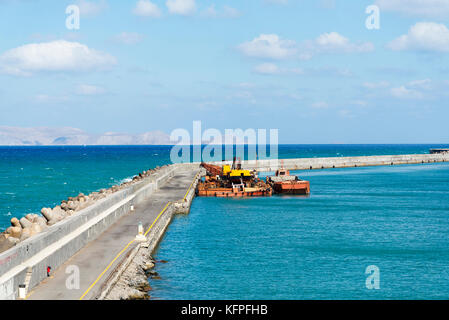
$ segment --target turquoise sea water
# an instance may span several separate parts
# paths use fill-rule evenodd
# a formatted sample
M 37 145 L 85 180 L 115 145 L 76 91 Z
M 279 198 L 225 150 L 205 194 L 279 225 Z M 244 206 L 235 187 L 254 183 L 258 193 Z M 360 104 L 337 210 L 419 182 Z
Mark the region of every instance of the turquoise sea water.
M 168 260 L 168 264 L 159 264 L 157 269 L 163 280 L 151 280 L 155 299 L 449 299 L 449 164 L 431 164 L 429 165 L 338 169 L 296 172 L 305 179 L 310 180 L 312 192 L 310 197 L 277 196 L 258 199 L 232 199 L 196 198 L 189 216 L 177 217 L 171 225 L 156 255 L 158 259 Z M 380 269 L 380 290 L 367 290 L 365 270 L 371 264 Z
M 53 207 L 69 196 L 75 196 L 82 192 L 86 194 L 100 189 L 109 187 L 133 176 L 144 170 L 170 163 L 170 146 L 110 146 L 106 147 L 98 146 L 76 147 L 0 147 L 0 231 L 9 226 L 10 219 L 14 216 L 21 217 L 29 213 L 38 213 L 42 207 Z M 444 145 L 279 145 L 279 158 L 314 157 L 328 157 L 391 154 L 427 153 L 430 147 L 444 147 Z
M 10 219 L 15 216 L 20 218 L 28 213 L 38 213 L 42 207 L 53 207 L 60 204 L 61 200 L 77 195 L 81 192 L 87 194 L 93 191 L 112 186 L 145 170 L 169 163 L 169 147 L 162 147 L 152 146 L 150 147 L 0 147 L 0 229 L 2 230 L 9 226 Z
M 449 164 L 426 164 L 397 166 L 319 170 L 296 172 L 303 178 L 311 181 L 311 197 L 280 197 L 245 199 L 195 198 L 190 215 L 176 218 L 170 226 L 155 257 L 169 261 L 156 267 L 163 280 L 151 280 L 153 298 L 164 299 L 449 299 Z M 113 185 L 146 169 L 169 163 L 170 147 L 48 147 L 18 148 L 0 147 L 0 227 L 7 228 L 11 217 L 39 211 L 42 206 L 53 206 L 69 196 L 92 191 Z M 296 146 L 279 146 L 280 158 L 425 153 L 432 147 L 448 147 L 441 145 L 410 145 L 344 146 L 340 145 Z M 365 284 L 365 268 L 375 264 L 380 270 L 380 290 L 367 290 Z

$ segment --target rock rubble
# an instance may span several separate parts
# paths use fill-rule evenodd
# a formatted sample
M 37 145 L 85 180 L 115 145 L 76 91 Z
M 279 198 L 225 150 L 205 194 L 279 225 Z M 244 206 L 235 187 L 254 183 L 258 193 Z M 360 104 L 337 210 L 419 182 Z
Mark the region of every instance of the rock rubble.
M 63 220 L 76 214 L 80 211 L 92 205 L 98 201 L 114 193 L 122 190 L 151 176 L 156 173 L 161 169 L 167 167 L 167 165 L 144 171 L 133 177 L 131 181 L 124 182 L 119 185 L 115 185 L 107 189 L 103 189 L 93 192 L 88 195 L 81 193 L 74 197 L 70 197 L 66 200 L 62 200 L 60 205 L 58 205 L 53 208 L 41 208 L 41 215 L 31 213 L 19 219 L 15 217 L 11 219 L 11 226 L 6 229 L 7 230 L 0 234 L 0 252 L 6 251 L 18 243 L 44 231 L 49 227 Z

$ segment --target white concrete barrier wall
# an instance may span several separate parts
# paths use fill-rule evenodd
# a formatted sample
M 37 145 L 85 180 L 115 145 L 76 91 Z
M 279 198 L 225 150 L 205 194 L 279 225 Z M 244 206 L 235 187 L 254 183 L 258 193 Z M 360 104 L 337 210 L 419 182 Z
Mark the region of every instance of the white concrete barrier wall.
M 29 290 L 41 282 L 46 276 L 46 267 L 50 264 L 54 270 L 61 265 L 88 243 L 96 238 L 119 218 L 130 211 L 130 207 L 139 203 L 149 196 L 159 185 L 164 184 L 182 165 L 172 165 L 163 168 L 153 175 L 125 189 L 112 194 L 70 217 L 50 227 L 45 231 L 22 242 L 10 249 L 0 254 L 0 299 L 15 299 L 18 294 L 18 286 L 24 282 L 28 267 L 33 269 Z
M 269 172 L 274 171 L 281 167 L 290 170 L 304 170 L 328 168 L 339 168 L 361 166 L 374 166 L 389 165 L 412 164 L 424 163 L 445 162 L 449 162 L 449 153 L 444 154 L 426 154 L 404 155 L 363 156 L 357 157 L 338 157 L 316 158 L 307 158 L 285 159 L 281 160 L 276 159 L 270 160 L 257 160 L 243 161 L 241 166 L 245 169 L 256 169 L 261 172 Z M 231 160 L 224 162 L 216 162 L 217 165 L 226 164 L 232 164 Z
M 170 224 L 175 214 L 185 214 L 189 213 L 191 205 L 195 196 L 195 190 L 201 176 L 200 171 L 195 177 L 184 199 L 180 199 L 180 201 L 173 203 L 169 203 L 166 209 L 157 221 L 147 236 L 148 242 L 148 247 L 144 248 L 153 255 L 158 245 L 162 240 L 166 230 Z M 140 249 L 137 249 L 122 263 L 125 264 L 118 267 L 114 275 L 104 286 L 101 293 L 96 297 L 101 300 L 105 299 L 114 287 L 124 271 L 125 271 L 131 260 L 133 260 Z M 198 170 L 198 165 L 196 164 L 191 166 Z

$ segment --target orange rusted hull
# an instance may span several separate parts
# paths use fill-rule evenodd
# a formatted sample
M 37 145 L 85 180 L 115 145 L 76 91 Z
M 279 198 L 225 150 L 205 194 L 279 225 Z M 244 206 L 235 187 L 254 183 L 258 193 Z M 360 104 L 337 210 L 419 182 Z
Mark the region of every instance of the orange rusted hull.
M 232 197 L 258 197 L 271 196 L 272 194 L 272 189 L 267 189 L 255 191 L 235 191 L 234 192 L 232 188 L 215 188 L 211 189 L 200 189 L 196 192 L 198 196 L 209 197 L 221 197 L 225 198 Z
M 282 194 L 289 194 L 306 195 L 310 194 L 310 185 L 309 181 L 283 181 L 285 182 L 281 182 L 273 183 L 272 186 L 275 192 L 275 193 Z
M 232 197 L 256 197 L 271 196 L 273 191 L 271 187 L 267 186 L 265 187 L 247 188 L 243 189 L 235 188 L 217 187 L 215 183 L 206 183 L 200 182 L 197 188 L 197 196 L 210 197 L 221 197 L 225 198 Z
M 272 187 L 257 177 L 255 173 L 248 170 L 241 170 L 241 165 L 234 160 L 232 167 L 228 165 L 221 167 L 214 165 L 203 163 L 201 163 L 201 166 L 206 169 L 207 173 L 204 179 L 198 183 L 196 193 L 198 196 L 207 197 L 220 197 L 224 198 L 239 197 L 258 197 L 271 196 L 273 191 Z
M 290 171 L 282 168 L 277 170 L 276 171 L 275 176 L 268 176 L 266 180 L 268 184 L 270 184 L 276 194 L 281 194 L 307 195 L 310 194 L 310 181 L 300 180 L 296 175 L 290 175 Z

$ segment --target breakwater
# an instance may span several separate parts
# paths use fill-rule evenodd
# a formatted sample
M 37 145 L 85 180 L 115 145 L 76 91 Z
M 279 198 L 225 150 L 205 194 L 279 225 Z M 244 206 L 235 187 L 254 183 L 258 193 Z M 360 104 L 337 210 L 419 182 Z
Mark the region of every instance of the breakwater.
M 148 283 L 148 277 L 158 277 L 158 274 L 153 269 L 158 262 L 152 258 L 153 253 L 162 239 L 175 214 L 188 214 L 193 200 L 195 196 L 195 190 L 199 180 L 202 175 L 198 172 L 183 199 L 173 202 L 169 202 L 163 210 L 151 229 L 147 236 L 147 241 L 139 244 L 117 270 L 103 288 L 102 292 L 97 298 L 100 300 L 128 300 L 145 299 L 149 298 L 148 292 L 152 289 Z
M 37 214 L 29 214 L 19 219 L 15 217 L 11 219 L 11 226 L 0 234 L 0 253 L 27 239 L 45 230 L 49 227 L 59 222 L 76 214 L 80 211 L 90 206 L 112 194 L 129 187 L 146 178 L 150 177 L 156 181 L 163 171 L 158 167 L 154 170 L 144 171 L 135 176 L 129 181 L 125 181 L 119 185 L 115 185 L 107 189 L 102 189 L 97 192 L 93 192 L 88 195 L 81 193 L 75 197 L 70 197 L 66 200 L 62 200 L 60 205 L 58 205 L 53 208 L 41 208 L 41 217 Z
M 259 172 L 271 172 L 281 168 L 289 170 L 309 170 L 333 168 L 344 168 L 355 167 L 376 166 L 414 164 L 419 164 L 443 162 L 449 162 L 449 153 L 443 153 L 441 154 L 422 154 L 400 155 L 363 156 L 355 157 L 337 157 L 315 158 L 278 159 L 268 160 L 251 160 L 242 162 L 242 167 L 245 169 L 256 170 Z M 224 162 L 219 162 L 215 164 L 220 164 L 224 163 L 229 164 L 233 164 L 229 161 Z
M 156 190 L 165 184 L 177 171 L 185 166 L 179 165 L 170 165 L 152 171 L 146 176 L 142 174 L 132 182 L 120 187 L 114 188 L 114 192 L 106 192 L 105 196 L 83 209 L 61 219 L 40 232 L 24 239 L 11 248 L 0 254 L 0 299 L 14 299 L 18 297 L 19 284 L 26 286 L 27 292 L 31 290 L 47 277 L 46 268 L 50 266 L 55 270 L 85 246 L 93 241 L 113 224 L 144 200 Z

